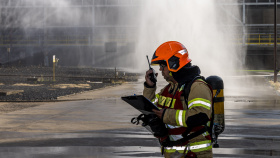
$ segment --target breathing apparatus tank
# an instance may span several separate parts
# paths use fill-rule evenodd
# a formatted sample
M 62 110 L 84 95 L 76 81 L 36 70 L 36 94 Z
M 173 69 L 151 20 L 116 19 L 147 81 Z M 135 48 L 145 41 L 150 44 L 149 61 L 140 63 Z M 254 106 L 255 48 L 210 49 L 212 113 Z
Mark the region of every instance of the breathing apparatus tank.
M 218 135 L 219 135 L 224 131 L 225 127 L 224 107 L 224 95 L 223 91 L 224 87 L 223 80 L 218 76 L 210 76 L 206 78 L 206 82 L 211 85 L 213 92 L 213 99 L 212 118 L 213 122 L 212 129 L 212 133 L 213 147 L 218 149 L 219 145 L 217 141 L 218 139 Z

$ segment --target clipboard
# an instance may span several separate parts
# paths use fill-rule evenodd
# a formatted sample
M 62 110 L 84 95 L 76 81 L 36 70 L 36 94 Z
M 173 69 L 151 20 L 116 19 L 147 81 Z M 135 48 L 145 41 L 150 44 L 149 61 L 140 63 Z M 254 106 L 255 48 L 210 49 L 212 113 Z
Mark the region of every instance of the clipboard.
M 155 112 L 151 111 L 154 109 L 159 110 L 157 106 L 152 103 L 152 102 L 142 95 L 134 95 L 130 96 L 125 96 L 120 98 L 123 100 L 139 111 L 144 114 L 150 114 Z

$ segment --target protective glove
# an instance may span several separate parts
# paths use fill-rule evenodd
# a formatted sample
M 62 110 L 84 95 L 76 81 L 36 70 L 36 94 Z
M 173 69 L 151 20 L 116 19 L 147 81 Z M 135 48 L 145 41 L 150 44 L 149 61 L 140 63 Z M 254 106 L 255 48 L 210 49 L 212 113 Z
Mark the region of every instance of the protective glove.
M 136 118 L 132 118 L 131 123 L 135 124 L 139 124 L 140 119 L 142 122 L 142 126 L 149 126 L 155 137 L 159 139 L 159 143 L 160 142 L 162 146 L 167 146 L 165 145 L 169 140 L 167 127 L 166 129 L 165 125 L 160 118 L 159 118 L 154 114 L 144 115 L 146 114 L 141 114 Z
M 148 115 L 148 123 L 147 123 L 150 127 L 153 132 L 154 132 L 154 136 L 158 138 L 165 137 L 168 135 L 168 131 L 165 125 L 160 118 L 158 118 L 155 114 L 152 114 Z

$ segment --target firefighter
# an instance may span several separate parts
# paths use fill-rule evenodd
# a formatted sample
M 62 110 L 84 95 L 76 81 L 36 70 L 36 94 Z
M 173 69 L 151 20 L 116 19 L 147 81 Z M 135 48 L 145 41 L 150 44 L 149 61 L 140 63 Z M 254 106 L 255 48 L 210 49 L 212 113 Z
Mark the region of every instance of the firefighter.
M 150 80 L 150 74 L 153 73 L 152 68 L 146 72 L 144 86 L 143 95 L 157 105 L 160 111 L 153 110 L 155 113 L 163 122 L 168 131 L 166 137 L 164 136 L 158 137 L 162 147 L 162 152 L 166 158 L 180 157 L 178 158 L 190 157 L 207 158 L 212 157 L 212 150 L 211 137 L 207 129 L 207 123 L 209 127 L 212 109 L 211 105 L 212 101 L 212 91 L 205 81 L 198 77 L 200 74 L 200 68 L 191 64 L 191 60 L 189 57 L 187 49 L 180 43 L 176 41 L 168 41 L 159 46 L 154 53 L 151 63 L 153 65 L 158 65 L 162 75 L 168 83 L 158 94 L 155 94 L 156 90 L 156 84 Z M 188 86 L 190 86 L 190 90 L 188 96 L 183 97 L 186 93 L 184 89 Z M 193 138 L 185 139 L 192 134 Z

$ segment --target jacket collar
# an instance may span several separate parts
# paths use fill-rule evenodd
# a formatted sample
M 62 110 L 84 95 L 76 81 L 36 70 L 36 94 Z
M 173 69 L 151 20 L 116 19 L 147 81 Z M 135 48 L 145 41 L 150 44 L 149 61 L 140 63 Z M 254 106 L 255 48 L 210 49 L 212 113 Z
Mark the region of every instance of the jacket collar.
M 172 74 L 174 79 L 178 82 L 180 86 L 187 83 L 191 82 L 195 77 L 200 76 L 200 69 L 199 67 L 194 65 L 195 66 L 185 67 L 184 67 L 178 71 L 174 73 L 174 71 Z

